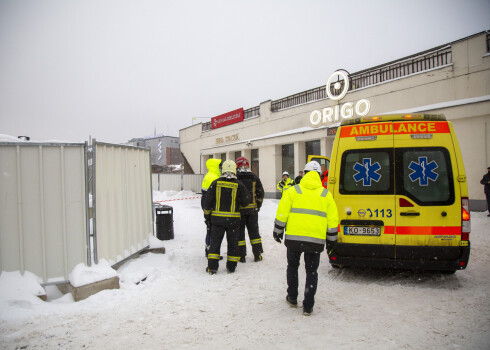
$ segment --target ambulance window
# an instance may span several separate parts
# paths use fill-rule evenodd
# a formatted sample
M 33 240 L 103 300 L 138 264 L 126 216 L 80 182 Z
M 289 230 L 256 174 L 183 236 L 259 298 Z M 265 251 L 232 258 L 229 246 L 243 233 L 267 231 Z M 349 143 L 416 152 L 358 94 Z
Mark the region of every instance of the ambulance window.
M 345 194 L 394 194 L 392 157 L 393 158 L 392 149 L 371 149 L 369 150 L 353 150 L 344 152 L 342 156 L 340 186 L 340 193 Z
M 450 162 L 450 157 L 447 149 L 439 147 L 435 148 L 405 148 L 397 149 L 396 154 L 397 178 L 402 180 L 397 183 L 397 194 L 405 195 L 413 200 L 420 205 L 448 205 L 454 203 L 454 190 L 453 177 Z

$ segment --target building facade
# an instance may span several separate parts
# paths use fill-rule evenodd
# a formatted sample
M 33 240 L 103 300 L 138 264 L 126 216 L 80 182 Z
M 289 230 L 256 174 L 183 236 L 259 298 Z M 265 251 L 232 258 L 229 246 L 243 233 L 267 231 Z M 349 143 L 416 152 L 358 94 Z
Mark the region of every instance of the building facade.
M 206 173 L 205 163 L 208 158 L 235 159 L 239 156 L 245 156 L 251 160 L 253 171 L 260 176 L 268 197 L 276 197 L 276 185 L 285 169 L 293 177 L 304 168 L 308 154 L 317 154 L 329 157 L 331 153 L 335 132 L 342 119 L 355 118 L 359 116 L 398 113 L 442 113 L 452 122 L 462 151 L 471 202 L 472 210 L 485 210 L 483 187 L 479 182 L 490 162 L 490 33 L 487 31 L 388 63 L 350 74 L 345 71 L 332 72 L 325 85 L 274 101 L 265 101 L 258 106 L 244 111 L 244 121 L 213 129 L 211 123 L 202 123 L 180 130 L 180 149 L 193 173 Z
M 171 165 L 176 166 L 180 166 L 184 161 L 179 148 L 179 137 L 165 136 L 162 134 L 155 135 L 141 138 L 132 138 L 128 143 L 135 146 L 150 148 L 150 154 L 151 158 L 152 170 L 154 173 L 167 172 L 174 172 L 175 167 L 170 167 Z

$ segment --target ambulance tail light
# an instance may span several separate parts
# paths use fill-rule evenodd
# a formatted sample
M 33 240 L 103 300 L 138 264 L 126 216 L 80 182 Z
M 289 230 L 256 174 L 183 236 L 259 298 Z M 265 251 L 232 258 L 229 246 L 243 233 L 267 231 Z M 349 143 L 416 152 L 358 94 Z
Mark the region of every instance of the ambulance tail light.
M 467 198 L 462 198 L 461 200 L 462 214 L 462 225 L 461 240 L 463 241 L 467 241 L 469 240 L 469 236 L 471 229 L 470 215 L 469 204 L 469 199 Z
M 403 198 L 399 198 L 399 206 L 402 207 L 414 207 L 414 205 L 410 202 L 407 200 Z

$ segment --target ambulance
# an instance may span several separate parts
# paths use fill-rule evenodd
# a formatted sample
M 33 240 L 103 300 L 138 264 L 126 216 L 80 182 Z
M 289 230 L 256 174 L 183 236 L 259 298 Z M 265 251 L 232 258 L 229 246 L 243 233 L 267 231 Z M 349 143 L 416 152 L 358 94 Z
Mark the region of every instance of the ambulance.
M 329 254 L 329 261 L 334 266 L 378 267 L 445 271 L 449 274 L 467 267 L 470 251 L 470 217 L 468 193 L 464 166 L 460 150 L 452 124 L 442 115 L 412 114 L 371 116 L 344 120 L 336 133 L 330 162 L 328 190 L 332 193 L 339 210 L 339 231 L 337 244 Z

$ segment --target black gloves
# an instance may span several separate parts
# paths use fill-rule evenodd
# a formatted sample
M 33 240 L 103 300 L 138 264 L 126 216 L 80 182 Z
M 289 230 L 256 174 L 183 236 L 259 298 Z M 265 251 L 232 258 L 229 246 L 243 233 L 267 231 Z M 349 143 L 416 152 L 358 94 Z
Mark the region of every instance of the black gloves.
M 207 227 L 210 227 L 211 225 L 211 215 L 204 215 L 205 223 Z
M 281 241 L 283 238 L 284 234 L 283 232 L 279 233 L 273 232 L 273 236 L 276 242 L 277 241 L 278 243 L 282 243 L 282 241 Z

